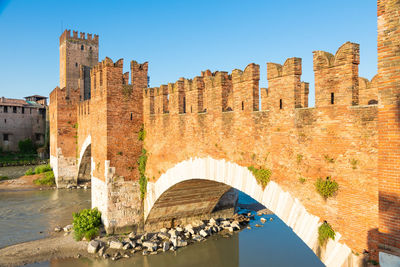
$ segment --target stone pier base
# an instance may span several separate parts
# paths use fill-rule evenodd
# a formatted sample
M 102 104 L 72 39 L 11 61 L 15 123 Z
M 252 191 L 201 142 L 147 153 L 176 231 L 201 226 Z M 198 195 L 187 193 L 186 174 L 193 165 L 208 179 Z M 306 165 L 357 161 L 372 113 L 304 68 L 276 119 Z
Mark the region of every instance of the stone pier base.
M 77 185 L 77 173 L 76 158 L 71 158 L 63 157 L 62 155 L 58 155 L 58 157 L 52 156 L 50 156 L 50 164 L 53 170 L 57 187 L 58 188 L 65 188 L 69 185 Z
M 109 179 L 109 181 L 105 182 L 93 176 L 91 180 L 92 188 L 92 208 L 97 207 L 102 214 L 102 220 L 107 233 L 112 234 L 135 232 L 143 232 L 143 212 L 142 203 L 140 199 L 140 188 L 138 182 L 132 181 L 126 181 L 122 178 L 118 178 Z

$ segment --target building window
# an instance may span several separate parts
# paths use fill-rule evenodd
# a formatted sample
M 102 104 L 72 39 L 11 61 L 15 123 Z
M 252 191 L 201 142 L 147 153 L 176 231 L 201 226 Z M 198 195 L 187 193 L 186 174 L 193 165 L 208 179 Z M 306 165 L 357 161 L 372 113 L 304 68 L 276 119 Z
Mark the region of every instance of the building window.
M 3 134 L 3 141 L 9 141 L 9 134 Z
M 332 91 L 331 96 L 331 104 L 334 104 L 334 94 Z
M 78 63 L 76 61 L 75 66 L 76 67 L 78 67 Z
M 23 115 L 25 110 L 23 106 L 21 110 L 21 111 Z
M 13 113 L 17 113 L 17 107 L 13 107 Z
M 4 121 L 5 125 L 7 122 L 7 120 L 5 118 Z
M 84 50 L 84 45 L 81 45 L 81 50 Z
M 41 134 L 40 133 L 36 133 L 35 135 L 36 141 L 40 141 L 41 139 Z
M 280 101 L 280 109 L 283 109 L 283 102 L 281 98 Z
M 242 100 L 241 104 L 242 106 L 242 110 L 244 110 L 244 102 Z
M 4 106 L 4 113 L 8 113 L 8 107 L 6 106 Z

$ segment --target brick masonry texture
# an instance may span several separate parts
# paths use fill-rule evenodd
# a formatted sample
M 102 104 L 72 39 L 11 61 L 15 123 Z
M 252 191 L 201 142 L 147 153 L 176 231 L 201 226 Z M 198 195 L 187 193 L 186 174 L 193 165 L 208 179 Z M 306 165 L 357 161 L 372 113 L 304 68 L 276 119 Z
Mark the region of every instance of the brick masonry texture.
M 378 162 L 379 194 L 379 230 L 380 234 L 379 245 L 380 250 L 399 256 L 400 256 L 400 1 L 392 0 L 378 0 L 378 86 L 379 92 L 378 133 L 379 139 Z
M 269 88 L 261 96 L 262 107 L 259 111 L 258 102 L 259 65 L 249 64 L 244 71 L 234 70 L 230 73 L 204 71 L 203 75 L 192 80 L 182 79 L 167 86 L 168 102 L 162 100 L 165 91 L 158 88 L 150 88 L 144 91 L 144 121 L 147 134 L 145 147 L 149 153 L 147 175 L 151 181 L 156 181 L 158 177 L 176 164 L 190 158 L 203 158 L 209 156 L 215 159 L 224 159 L 245 167 L 253 166 L 271 169 L 273 180 L 294 197 L 299 199 L 309 212 L 329 222 L 335 230 L 342 234 L 342 241 L 359 253 L 368 248 L 370 243 L 367 232 L 378 227 L 378 182 L 376 178 L 378 141 L 377 130 L 377 115 L 378 109 L 376 105 L 359 105 L 358 44 L 346 43 L 337 51 L 336 56 L 328 57 L 331 63 L 322 64 L 323 60 L 315 54 L 323 54 L 326 58 L 328 53 L 319 51 L 314 53 L 317 107 L 306 109 L 308 92 L 306 84 L 301 82 L 301 58 L 290 58 L 283 65 L 267 63 Z M 330 176 L 338 182 L 340 187 L 337 196 L 326 201 L 316 192 L 314 184 L 317 178 Z M 298 181 L 300 177 L 306 178 L 304 185 Z M 334 104 L 331 104 L 331 92 L 334 92 Z M 199 102 L 204 104 L 200 109 Z M 162 110 L 169 110 L 163 114 Z
M 309 83 L 301 81 L 302 63 L 301 58 L 290 58 L 282 64 L 267 63 L 268 88 L 259 88 L 260 71 L 257 64 L 251 63 L 243 70 L 235 69 L 231 73 L 204 71 L 194 79 L 184 79 L 154 88 L 147 88 L 148 63 L 131 62 L 131 78 L 129 83 L 129 73 L 123 73 L 123 60 L 114 62 L 108 58 L 94 66 L 94 57 L 74 44 L 83 42 L 97 54 L 98 38 L 72 37 L 67 31 L 60 39 L 60 56 L 61 88 L 57 88 L 50 94 L 51 146 L 51 159 L 59 185 L 86 175 L 89 169 L 94 183 L 92 194 L 93 205 L 100 207 L 108 232 L 120 229 L 138 229 L 143 227 L 145 217 L 156 223 L 166 223 L 171 221 L 159 219 L 161 212 L 167 218 L 198 215 L 195 204 L 200 202 L 209 213 L 211 204 L 229 188 L 222 185 L 213 187 L 213 195 L 207 189 L 211 184 L 178 184 L 151 201 L 156 209 L 152 212 L 140 199 L 138 161 L 143 147 L 147 150 L 148 158 L 146 172 L 150 190 L 164 174 L 176 166 L 193 158 L 224 160 L 245 168 L 252 166 L 267 168 L 272 171 L 271 181 L 283 192 L 288 192 L 292 198 L 298 200 L 312 216 L 328 221 L 341 236 L 340 242 L 344 243 L 354 252 L 362 253 L 365 248 L 373 259 L 378 259 L 378 252 L 400 255 L 400 64 L 400 0 L 379 0 L 378 5 L 378 74 L 370 81 L 358 75 L 360 45 L 348 41 L 333 54 L 323 51 L 313 51 L 316 103 L 314 108 L 308 108 Z M 329 176 L 339 183 L 339 191 L 335 197 L 325 200 L 315 191 L 315 180 Z M 71 58 L 78 59 L 78 65 L 90 65 L 91 99 L 83 101 L 82 74 L 71 67 Z M 138 134 L 143 124 L 147 135 L 144 142 L 138 140 Z M 196 194 L 190 197 L 189 187 L 200 187 Z M 182 209 L 174 203 L 181 198 L 186 203 Z M 172 196 L 184 191 L 175 201 Z M 210 199 L 209 203 L 201 202 L 202 197 Z

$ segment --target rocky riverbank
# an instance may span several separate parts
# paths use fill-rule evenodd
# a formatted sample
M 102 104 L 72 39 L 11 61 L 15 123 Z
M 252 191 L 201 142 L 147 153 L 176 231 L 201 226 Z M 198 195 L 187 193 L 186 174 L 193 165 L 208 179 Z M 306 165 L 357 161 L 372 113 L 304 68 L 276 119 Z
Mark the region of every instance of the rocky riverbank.
M 85 241 L 76 242 L 72 237 L 73 233 L 71 225 L 62 228 L 56 227 L 55 232 L 51 237 L 43 239 L 19 244 L 0 249 L 0 266 L 18 266 L 30 263 L 48 261 L 55 258 L 90 257 L 107 259 L 115 261 L 123 258 L 127 258 L 131 257 L 135 254 L 148 255 L 152 255 L 169 251 L 174 251 L 197 242 L 201 242 L 214 235 L 219 235 L 222 237 L 230 237 L 234 232 L 239 231 L 245 228 L 250 228 L 249 222 L 254 219 L 254 214 L 242 212 L 234 215 L 232 218 L 222 218 L 198 221 L 194 221 L 190 224 L 169 229 L 165 228 L 161 229 L 157 232 L 140 234 L 131 233 L 127 235 L 121 235 L 107 236 L 103 231 L 100 236 L 89 242 Z M 261 227 L 267 221 L 262 216 L 255 226 Z M 258 211 L 258 215 L 269 214 L 268 210 Z

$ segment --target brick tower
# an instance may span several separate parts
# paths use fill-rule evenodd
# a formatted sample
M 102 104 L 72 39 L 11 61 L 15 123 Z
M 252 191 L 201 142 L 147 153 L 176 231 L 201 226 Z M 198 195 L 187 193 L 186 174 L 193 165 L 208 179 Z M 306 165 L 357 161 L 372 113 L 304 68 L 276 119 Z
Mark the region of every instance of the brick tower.
M 71 36 L 71 30 L 65 30 L 60 37 L 60 86 L 53 90 L 50 95 L 50 103 L 49 107 L 50 121 L 50 162 L 53 168 L 58 187 L 63 187 L 70 183 L 75 184 L 77 177 L 76 168 L 77 154 L 76 150 L 77 136 L 77 120 L 76 105 L 82 100 L 90 99 L 90 69 L 98 63 L 98 35 L 79 33 L 75 30 Z

